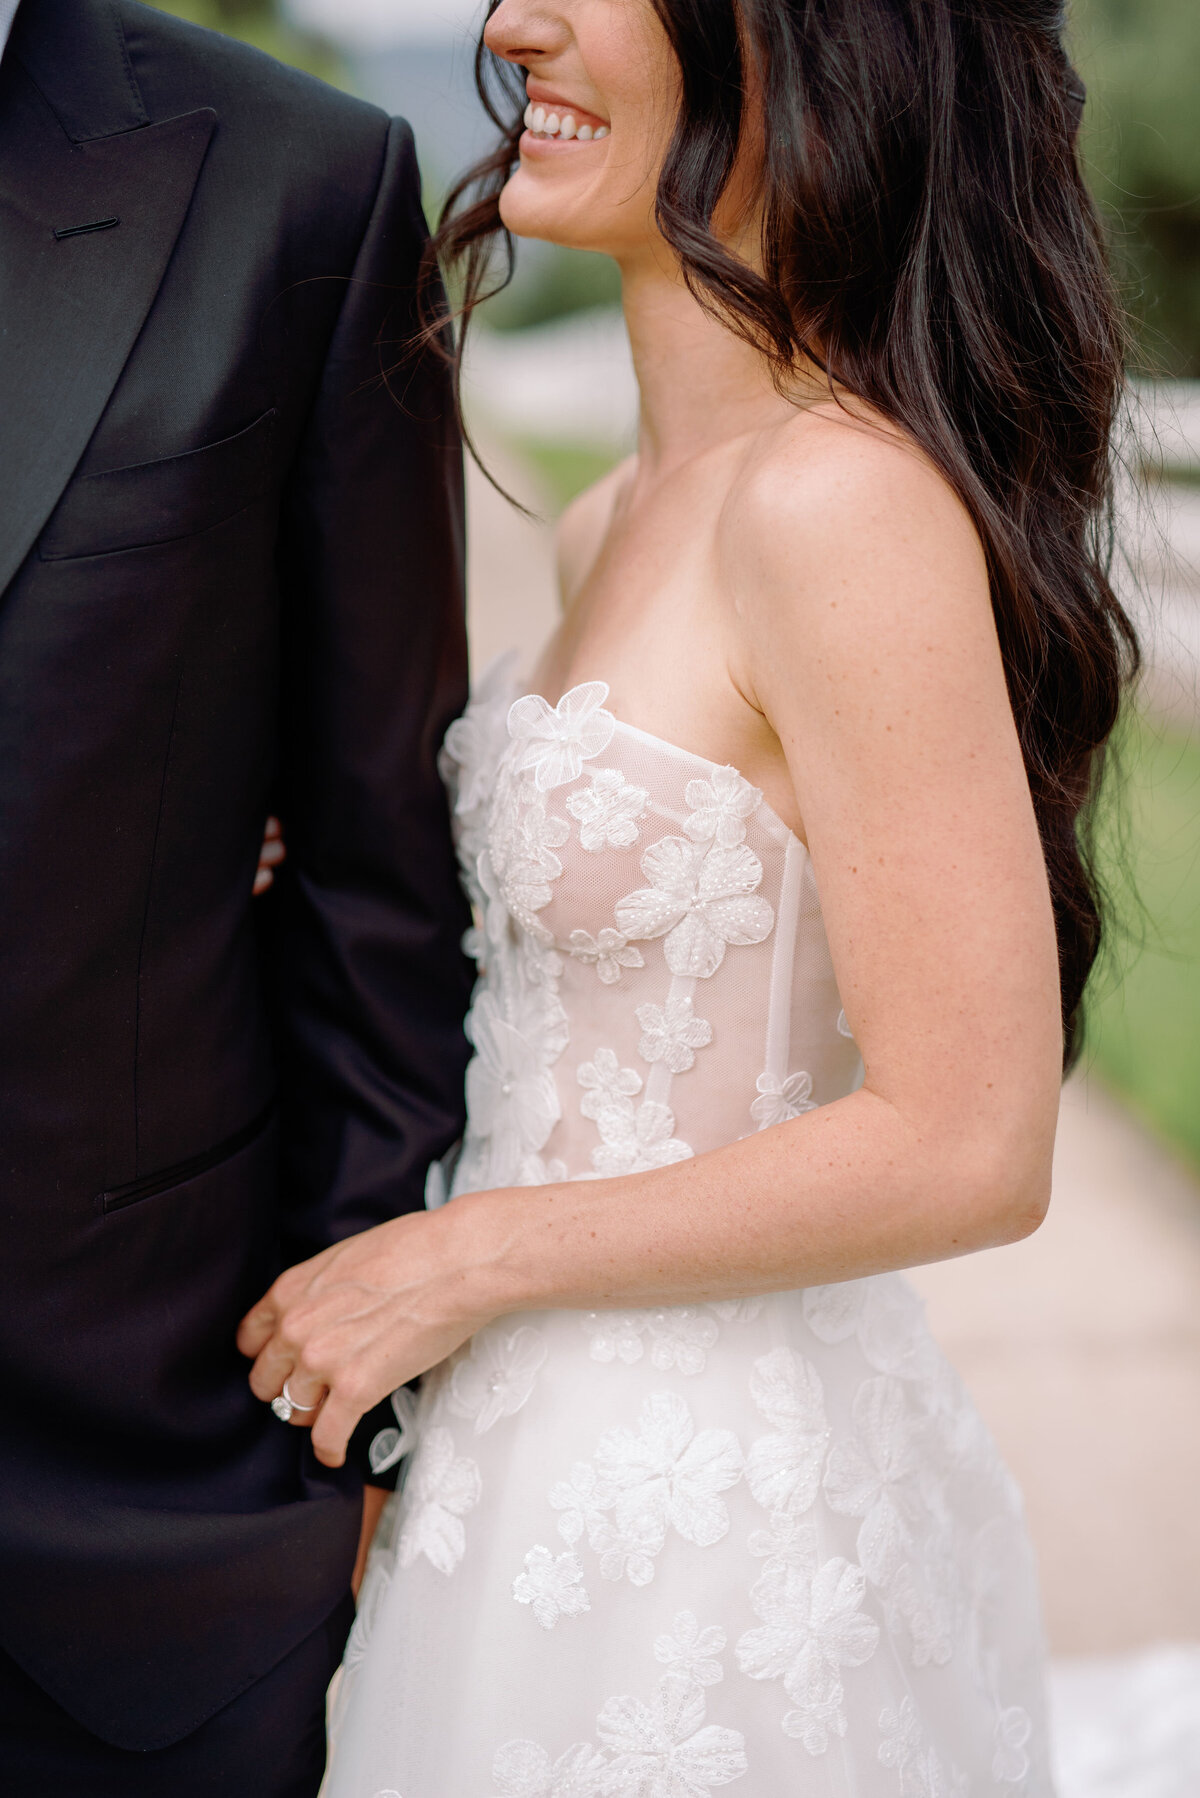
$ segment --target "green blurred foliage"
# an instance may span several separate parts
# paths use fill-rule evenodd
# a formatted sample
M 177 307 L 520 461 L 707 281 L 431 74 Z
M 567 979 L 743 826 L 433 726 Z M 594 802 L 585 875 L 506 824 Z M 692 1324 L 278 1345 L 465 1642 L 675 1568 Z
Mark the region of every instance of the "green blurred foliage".
M 293 28 L 282 18 L 275 0 L 148 0 L 157 8 L 194 24 L 217 30 L 251 45 L 285 62 L 338 86 L 348 86 L 345 71 L 335 51 L 323 40 Z
M 1160 1136 L 1172 1143 L 1200 1170 L 1200 740 L 1157 721 L 1135 715 L 1127 718 L 1118 734 L 1101 812 L 1100 856 L 1111 903 L 1111 931 L 1088 994 L 1085 1056 Z
M 1140 327 L 1141 351 L 1148 372 L 1200 376 L 1200 0 L 1073 0 L 1072 51 L 1090 90 L 1082 144 L 1092 185 L 1111 222 L 1118 273 L 1126 283 L 1126 302 Z

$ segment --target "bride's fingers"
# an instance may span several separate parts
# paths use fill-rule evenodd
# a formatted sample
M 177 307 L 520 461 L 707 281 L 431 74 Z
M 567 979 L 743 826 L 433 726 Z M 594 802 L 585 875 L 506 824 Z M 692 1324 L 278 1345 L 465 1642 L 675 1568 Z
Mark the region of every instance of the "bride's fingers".
M 295 1346 L 278 1336 L 273 1336 L 255 1359 L 249 1375 L 250 1388 L 256 1397 L 267 1402 L 278 1396 L 286 1379 L 291 1379 L 300 1359 Z M 298 1376 L 304 1384 L 310 1386 L 316 1382 L 305 1372 Z M 299 1396 L 294 1379 L 289 1391 Z
M 316 1417 L 312 1430 L 312 1446 L 317 1457 L 325 1466 L 340 1467 L 344 1463 L 350 1437 L 368 1406 L 361 1400 L 356 1385 L 337 1382 L 330 1390 Z
M 238 1327 L 236 1339 L 238 1349 L 245 1356 L 252 1359 L 258 1356 L 275 1331 L 278 1321 L 278 1311 L 268 1297 L 255 1306 L 241 1321 Z
M 295 1408 L 288 1421 L 293 1427 L 310 1428 L 314 1425 L 326 1396 L 327 1389 L 323 1383 L 311 1380 L 293 1371 L 286 1379 L 287 1397 Z

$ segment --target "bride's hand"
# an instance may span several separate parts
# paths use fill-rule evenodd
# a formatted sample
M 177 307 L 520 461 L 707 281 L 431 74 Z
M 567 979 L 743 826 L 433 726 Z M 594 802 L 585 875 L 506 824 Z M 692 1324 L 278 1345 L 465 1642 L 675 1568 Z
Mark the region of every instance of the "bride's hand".
M 286 848 L 279 819 L 271 815 L 267 820 L 252 890 L 254 897 L 268 891 L 274 880 L 274 871 L 286 858 Z
M 361 1417 L 391 1392 L 448 1356 L 501 1308 L 480 1303 L 477 1255 L 464 1251 L 462 1234 L 446 1210 L 408 1214 L 348 1239 L 285 1271 L 240 1323 L 237 1341 L 242 1353 L 255 1359 L 249 1382 L 255 1395 L 266 1402 L 279 1395 L 287 1379 L 289 1396 L 301 1407 L 319 1407 L 296 1415 L 292 1421 L 311 1426 L 314 1452 L 326 1466 L 342 1466 L 349 1438 Z

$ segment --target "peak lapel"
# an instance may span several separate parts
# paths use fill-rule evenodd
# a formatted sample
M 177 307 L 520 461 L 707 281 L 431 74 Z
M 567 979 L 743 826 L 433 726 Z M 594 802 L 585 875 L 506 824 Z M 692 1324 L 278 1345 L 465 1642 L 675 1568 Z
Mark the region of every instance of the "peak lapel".
M 0 80 L 0 592 L 19 568 L 82 454 L 149 311 L 182 225 L 216 119 L 209 109 L 146 125 L 115 17 L 105 5 L 64 7 L 61 0 L 46 0 L 31 11 L 31 29 L 18 35 Z M 46 27 L 53 27 L 62 13 L 68 26 L 57 42 L 58 69 L 43 75 L 39 62 Z

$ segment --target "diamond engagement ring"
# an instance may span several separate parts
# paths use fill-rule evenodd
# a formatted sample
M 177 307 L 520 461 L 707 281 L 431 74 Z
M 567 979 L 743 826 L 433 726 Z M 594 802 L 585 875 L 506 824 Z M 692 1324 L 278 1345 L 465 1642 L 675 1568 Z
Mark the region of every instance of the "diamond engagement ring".
M 315 1412 L 319 1405 L 300 1405 L 290 1394 L 288 1380 L 284 1380 L 282 1392 L 271 1401 L 270 1407 L 275 1416 L 284 1423 L 289 1422 L 293 1414 Z

